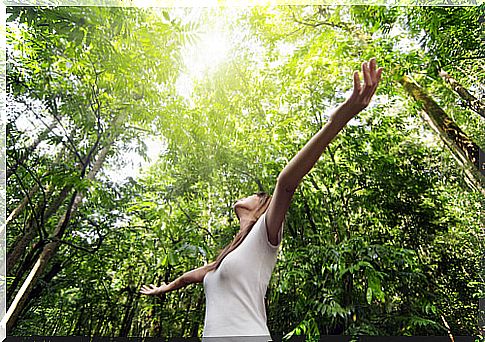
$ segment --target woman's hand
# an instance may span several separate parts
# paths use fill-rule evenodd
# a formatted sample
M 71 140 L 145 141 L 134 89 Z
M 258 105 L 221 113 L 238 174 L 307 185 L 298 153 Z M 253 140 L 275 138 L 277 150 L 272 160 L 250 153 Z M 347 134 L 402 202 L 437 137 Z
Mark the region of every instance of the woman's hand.
M 157 287 L 152 284 L 148 285 L 142 285 L 140 292 L 141 293 L 146 295 L 155 296 L 160 296 L 165 293 L 167 292 L 167 287 L 166 283 L 163 282 L 160 287 Z
M 355 70 L 353 77 L 353 91 L 351 96 L 347 99 L 343 105 L 348 111 L 349 115 L 355 116 L 357 114 L 368 106 L 375 92 L 381 78 L 383 68 L 377 68 L 376 59 L 372 57 L 369 62 L 362 63 L 362 75 L 363 73 L 364 84 L 362 85 L 359 77 L 359 73 Z

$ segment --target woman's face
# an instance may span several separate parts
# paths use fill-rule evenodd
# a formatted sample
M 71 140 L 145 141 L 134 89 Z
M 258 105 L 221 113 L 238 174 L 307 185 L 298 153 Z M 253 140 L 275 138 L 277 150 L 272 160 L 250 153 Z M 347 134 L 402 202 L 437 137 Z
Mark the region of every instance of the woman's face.
M 260 200 L 259 196 L 255 195 L 254 195 L 238 200 L 233 206 L 233 208 L 237 215 L 240 220 L 242 215 L 246 213 L 251 213 L 257 210 Z

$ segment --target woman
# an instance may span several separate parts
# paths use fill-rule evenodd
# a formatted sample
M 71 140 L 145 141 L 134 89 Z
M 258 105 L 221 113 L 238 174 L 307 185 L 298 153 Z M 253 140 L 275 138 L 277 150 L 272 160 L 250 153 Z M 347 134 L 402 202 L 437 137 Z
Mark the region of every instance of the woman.
M 214 262 L 186 273 L 168 285 L 164 283 L 159 287 L 143 285 L 140 292 L 147 295 L 158 295 L 181 288 L 190 284 L 203 282 L 206 296 L 206 311 L 203 341 L 267 341 L 271 339 L 266 323 L 266 315 L 264 303 L 264 297 L 276 260 L 279 245 L 281 241 L 284 220 L 294 193 L 302 179 L 312 168 L 327 146 L 346 124 L 352 118 L 368 106 L 381 78 L 382 68 L 377 69 L 376 61 L 373 57 L 369 62 L 363 62 L 362 69 L 364 83 L 362 86 L 357 70 L 353 76 L 353 91 L 350 97 L 332 113 L 326 125 L 315 135 L 310 140 L 286 166 L 278 176 L 276 187 L 272 198 L 265 194 L 257 194 L 236 202 L 234 209 L 240 223 L 240 230 L 234 239 L 219 255 Z

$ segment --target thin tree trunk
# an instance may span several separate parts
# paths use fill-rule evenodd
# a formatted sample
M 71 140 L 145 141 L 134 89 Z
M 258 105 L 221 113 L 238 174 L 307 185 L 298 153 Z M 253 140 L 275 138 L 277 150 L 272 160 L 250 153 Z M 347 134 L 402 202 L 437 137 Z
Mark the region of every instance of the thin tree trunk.
M 5 223 L 5 227 L 7 225 L 16 218 L 18 217 L 18 216 L 26 206 L 27 205 L 29 201 L 39 189 L 39 183 L 36 183 L 29 192 L 19 204 L 9 215 Z M 65 149 L 64 149 L 60 152 L 59 152 L 54 161 L 54 165 L 59 164 L 64 153 Z M 48 195 L 51 194 L 53 191 L 52 187 L 51 189 L 45 197 L 47 198 L 51 196 Z M 39 178 L 42 178 L 46 176 L 47 176 L 50 171 L 47 171 L 44 175 Z
M 131 290 L 130 288 L 127 292 L 128 292 L 128 297 L 125 306 L 125 308 L 120 331 L 119 336 L 122 337 L 127 337 L 130 329 L 131 321 L 131 313 L 133 302 L 134 295 Z
M 17 170 L 18 166 L 23 164 L 25 161 L 37 147 L 43 140 L 49 132 L 51 132 L 53 128 L 57 125 L 57 122 L 53 122 L 50 126 L 48 126 L 46 130 L 39 134 L 38 138 L 29 146 L 24 150 L 22 151 L 22 155 L 18 158 L 13 166 L 7 169 L 7 181 L 13 173 Z
M 30 219 L 28 224 L 26 233 L 17 237 L 16 241 L 15 241 L 13 249 L 8 253 L 7 257 L 6 266 L 6 270 L 8 275 L 12 275 L 14 266 L 16 265 L 18 261 L 27 250 L 27 247 L 31 241 L 35 238 L 37 232 L 36 227 L 36 223 L 35 219 Z
M 164 307 L 167 302 L 167 296 L 165 292 L 160 298 L 161 298 L 161 303 L 159 307 L 158 307 L 160 311 L 158 315 L 159 321 L 159 328 L 155 335 L 157 337 L 161 337 L 163 333 L 163 329 L 164 327 L 162 323 L 165 317 L 163 317 L 165 313 Z M 164 282 L 169 283 L 171 276 L 172 268 L 170 264 L 168 264 L 165 270 L 164 277 Z M 168 327 L 166 334 L 170 331 L 170 327 Z M 156 316 L 155 312 L 154 314 L 154 318 Z M 160 283 L 160 280 L 156 283 Z
M 13 300 L 12 296 L 13 297 L 15 293 L 19 283 L 21 282 L 23 278 L 25 282 L 24 276 L 28 269 L 31 269 L 34 265 L 36 260 L 41 254 L 44 247 L 44 242 L 41 242 L 33 246 L 29 253 L 24 259 L 22 263 L 16 272 L 16 275 L 11 285 L 7 290 L 7 302 L 9 306 Z
M 27 247 L 35 237 L 38 228 L 41 230 L 45 227 L 36 227 L 37 221 L 32 217 L 28 223 L 27 230 L 24 235 L 20 235 L 12 245 L 7 255 L 7 263 L 6 261 L 7 274 L 11 274 L 15 265 L 17 264 L 22 255 L 24 255 Z M 41 213 L 43 216 L 41 221 L 44 225 L 48 220 L 58 209 L 61 204 L 66 198 L 72 187 L 71 185 L 66 185 L 61 191 L 59 196 L 57 196 L 56 200 L 50 203 L 46 211 Z M 21 203 L 10 215 L 5 224 L 6 225 L 17 217 L 32 197 L 35 192 L 39 190 L 39 183 L 36 183 L 35 185 Z M 51 186 L 44 198 L 51 198 L 55 188 Z M 60 152 L 53 163 L 57 164 L 60 162 L 63 152 Z
M 93 319 L 94 313 L 92 309 L 91 305 L 89 305 L 88 318 L 87 317 L 88 322 L 87 327 L 87 336 L 92 337 L 93 335 Z
M 313 219 L 310 207 L 309 207 L 307 199 L 303 196 L 304 207 L 305 213 L 312 229 L 313 234 L 317 234 L 317 230 L 318 231 L 315 223 Z
M 465 100 L 466 105 L 472 110 L 480 115 L 485 119 L 485 105 L 480 100 L 475 97 L 465 88 L 453 78 L 445 71 L 441 70 L 439 74 L 444 79 L 446 83 L 448 83 L 455 92 L 459 94 L 462 99 Z
M 187 306 L 185 317 L 183 321 L 181 333 L 182 336 L 185 336 L 185 333 L 188 329 L 189 319 L 194 317 L 189 316 L 191 315 L 190 314 L 192 303 L 192 297 L 190 297 L 189 300 L 189 302 Z
M 76 336 L 78 336 L 82 334 L 82 321 L 84 316 L 85 306 L 83 305 L 78 316 L 78 318 L 73 330 L 73 334 Z
M 24 198 L 15 209 L 11 212 L 6 220 L 5 225 L 7 225 L 16 218 L 18 217 L 18 216 L 22 211 L 28 203 L 29 201 L 38 190 L 39 188 L 39 184 L 35 184 Z
M 52 235 L 51 242 L 47 243 L 30 273 L 9 308 L 1 323 L 6 324 L 6 331 L 8 335 L 11 332 L 24 308 L 27 304 L 27 300 L 31 291 L 36 284 L 39 278 L 46 268 L 50 260 L 54 256 L 71 217 L 77 210 L 84 196 L 81 192 L 75 192 L 72 197 L 65 213 L 58 223 Z M 100 151 L 98 158 L 86 178 L 90 180 L 94 179 L 104 162 L 109 151 L 113 141 L 112 141 Z
M 63 317 L 59 314 L 62 312 L 62 303 L 64 302 L 61 302 L 61 306 L 60 307 L 57 311 L 58 314 L 54 316 L 54 324 L 50 331 L 46 333 L 48 334 L 45 335 L 49 335 L 54 336 L 57 332 L 58 329 L 61 322 L 61 319 L 59 318 Z
M 198 337 L 199 321 L 197 318 L 192 325 L 190 337 Z M 204 301 L 204 296 L 200 295 L 196 306 L 196 312 L 199 313 L 201 309 L 203 301 Z M 198 314 L 197 316 L 199 316 Z
M 47 272 L 45 276 L 42 279 L 42 284 L 48 284 L 62 269 L 66 267 L 66 265 L 61 263 L 62 262 L 56 262 L 52 267 L 49 272 Z M 31 302 L 32 299 L 39 298 L 45 288 L 43 285 L 38 285 L 34 287 L 29 296 L 28 302 Z
M 100 315 L 96 321 L 96 323 L 94 331 L 93 336 L 100 336 L 103 328 L 104 327 L 105 319 L 106 316 L 104 316 Z M 100 317 L 103 317 L 103 319 L 100 319 Z
M 22 256 L 26 251 L 28 246 L 37 235 L 36 219 L 31 218 L 29 222 L 26 233 L 17 239 L 11 251 L 7 256 L 7 260 L 6 264 L 7 270 L 7 274 L 12 274 L 14 268 Z M 43 222 L 46 222 L 58 209 L 61 204 L 67 197 L 72 188 L 72 185 L 66 185 L 61 191 L 59 195 L 56 200 L 51 203 L 45 214 Z M 19 274 L 18 276 L 24 276 Z
M 109 331 L 107 335 L 106 332 L 107 328 L 109 328 L 109 318 L 108 313 L 105 309 L 103 312 L 104 313 L 102 317 L 105 317 L 105 319 L 103 319 L 102 323 L 96 334 L 96 336 L 103 336 L 110 335 L 109 333 Z
M 422 117 L 440 137 L 449 148 L 459 164 L 463 166 L 468 184 L 474 189 L 485 195 L 485 154 L 456 124 L 452 119 L 448 117 L 441 107 L 413 81 L 409 77 L 405 76 L 399 79 L 404 88 L 423 108 Z

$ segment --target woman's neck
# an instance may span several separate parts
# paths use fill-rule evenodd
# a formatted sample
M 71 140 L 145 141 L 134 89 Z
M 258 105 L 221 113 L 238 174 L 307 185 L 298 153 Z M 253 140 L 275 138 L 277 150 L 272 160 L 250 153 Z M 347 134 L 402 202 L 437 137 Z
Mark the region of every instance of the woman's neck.
M 242 217 L 239 222 L 240 222 L 240 231 L 242 231 L 246 229 L 251 225 L 255 223 L 257 220 L 252 217 L 248 217 L 250 216 L 246 217 Z

